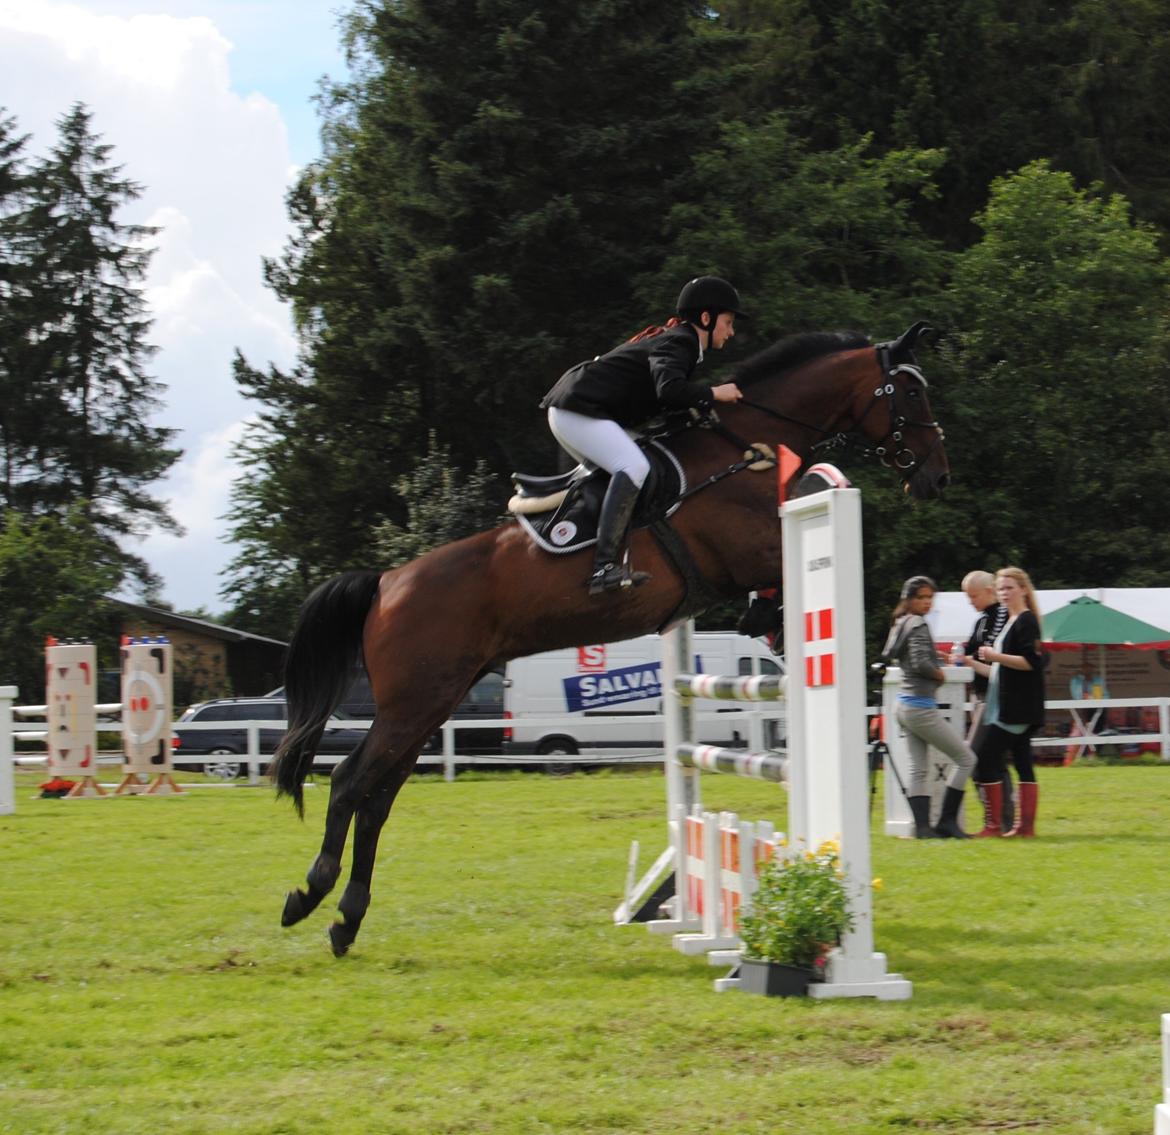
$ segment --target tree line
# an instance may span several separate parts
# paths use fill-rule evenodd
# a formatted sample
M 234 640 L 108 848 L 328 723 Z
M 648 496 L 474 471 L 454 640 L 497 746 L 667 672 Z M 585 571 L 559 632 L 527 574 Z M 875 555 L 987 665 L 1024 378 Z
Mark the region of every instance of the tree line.
M 287 370 L 236 355 L 235 381 L 262 409 L 237 453 L 247 472 L 234 488 L 230 519 L 237 552 L 223 585 L 231 623 L 283 639 L 308 588 L 341 568 L 392 564 L 499 519 L 512 469 L 553 472 L 559 459 L 536 403 L 562 370 L 668 315 L 682 281 L 708 271 L 734 280 L 752 313 L 722 365 L 797 331 L 851 327 L 888 339 L 920 317 L 936 327 L 935 347 L 921 356 L 954 471 L 946 500 L 916 507 L 893 491 L 884 471 L 845 464 L 865 493 L 868 608 L 877 628 L 904 575 L 923 571 L 952 588 L 968 569 L 1020 562 L 1042 587 L 1165 584 L 1167 354 L 1170 125 L 1166 121 L 1170 12 L 1147 0 L 1076 0 L 1059 8 L 1029 0 L 739 0 L 683 4 L 651 0 L 495 0 L 474 10 L 443 0 L 362 0 L 341 17 L 350 77 L 321 86 L 322 157 L 304 169 L 286 199 L 293 234 L 281 255 L 261 265 L 267 285 L 290 306 L 299 340 L 298 362 Z M 124 547 L 131 532 L 171 522 L 148 488 L 177 457 L 166 432 L 149 429 L 143 409 L 162 394 L 149 375 L 148 316 L 136 287 L 148 260 L 149 231 L 116 224 L 116 211 L 139 191 L 114 164 L 83 106 L 72 108 L 47 156 L 29 161 L 15 121 L 0 115 L 0 509 L 0 596 L 13 595 L 19 572 L 4 566 L 63 525 L 110 580 L 158 584 Z M 22 586 L 43 576 L 21 559 Z
M 1058 9 L 1032 1 L 731 0 L 710 4 L 498 0 L 469 21 L 459 5 L 401 0 L 359 4 L 343 21 L 353 79 L 328 87 L 322 100 L 324 156 L 305 170 L 287 199 L 295 235 L 265 276 L 295 315 L 302 350 L 290 373 L 236 359 L 238 383 L 267 410 L 243 447 L 252 474 L 235 487 L 233 517 L 238 554 L 225 591 L 252 629 L 281 634 L 306 587 L 340 568 L 395 562 L 380 533 L 424 528 L 437 539 L 495 519 L 511 469 L 554 471 L 557 458 L 536 403 L 562 370 L 666 314 L 683 280 L 710 271 L 734 280 L 755 316 L 734 343 L 740 357 L 790 332 L 847 326 L 888 338 L 923 317 L 938 330 L 936 350 L 923 358 L 954 469 L 954 488 L 943 503 L 913 508 L 863 465 L 846 469 L 865 493 L 869 607 L 878 622 L 905 574 L 924 570 L 952 588 L 968 569 L 1021 562 L 1045 587 L 1165 583 L 1167 262 L 1163 254 L 1170 218 L 1166 116 L 1170 13 L 1146 0 L 1080 0 Z M 437 459 L 476 484 L 447 528 L 434 522 L 455 494 L 430 502 L 411 469 Z

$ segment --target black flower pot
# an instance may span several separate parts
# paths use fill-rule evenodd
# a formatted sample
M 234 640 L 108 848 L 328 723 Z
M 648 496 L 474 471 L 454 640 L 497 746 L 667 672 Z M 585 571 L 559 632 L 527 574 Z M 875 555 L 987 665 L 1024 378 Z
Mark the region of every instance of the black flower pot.
M 780 963 L 747 959 L 742 959 L 739 966 L 739 987 L 742 991 L 771 996 L 791 997 L 806 996 L 809 984 L 815 979 L 811 969 Z

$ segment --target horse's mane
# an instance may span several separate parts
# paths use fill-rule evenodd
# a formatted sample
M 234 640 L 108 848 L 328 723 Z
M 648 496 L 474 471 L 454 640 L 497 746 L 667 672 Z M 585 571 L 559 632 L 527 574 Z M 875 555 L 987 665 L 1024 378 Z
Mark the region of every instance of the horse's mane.
M 812 332 L 793 335 L 780 340 L 734 367 L 732 381 L 742 388 L 760 380 L 794 368 L 822 355 L 869 346 L 871 341 L 864 333 L 856 331 L 836 331 L 832 332 Z

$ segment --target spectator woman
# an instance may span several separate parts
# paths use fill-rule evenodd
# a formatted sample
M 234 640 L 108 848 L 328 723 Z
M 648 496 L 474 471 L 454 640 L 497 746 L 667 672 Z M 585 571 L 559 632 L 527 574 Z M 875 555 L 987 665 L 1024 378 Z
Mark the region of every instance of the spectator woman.
M 975 671 L 989 678 L 981 732 L 977 742 L 978 767 L 975 774 L 985 804 L 985 824 L 978 836 L 1034 836 L 1038 794 L 1030 739 L 1045 720 L 1044 654 L 1042 649 L 1039 610 L 1031 580 L 1019 567 L 1005 567 L 996 574 L 996 596 L 1009 613 L 1006 624 L 992 645 L 979 646 L 976 658 L 968 659 Z M 1002 831 L 1002 781 L 1009 752 L 1019 779 L 1019 803 L 1017 823 L 1009 832 Z
M 977 761 L 967 742 L 954 731 L 940 711 L 935 695 L 945 678 L 925 615 L 931 610 L 936 589 L 934 582 L 926 576 L 914 576 L 904 582 L 899 602 L 893 612 L 891 630 L 882 656 L 899 666 L 904 674 L 894 714 L 907 735 L 910 768 L 907 795 L 914 820 L 916 838 L 969 838 L 957 821 L 966 783 Z M 930 799 L 927 788 L 929 767 L 928 754 L 931 745 L 952 760 L 938 825 L 930 827 Z

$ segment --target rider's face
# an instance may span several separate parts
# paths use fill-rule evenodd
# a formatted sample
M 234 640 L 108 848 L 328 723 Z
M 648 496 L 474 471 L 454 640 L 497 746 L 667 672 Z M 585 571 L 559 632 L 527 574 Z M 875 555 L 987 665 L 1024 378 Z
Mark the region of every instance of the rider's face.
M 726 311 L 719 314 L 710 337 L 710 347 L 717 350 L 722 348 L 735 334 L 734 325 L 735 313 Z

